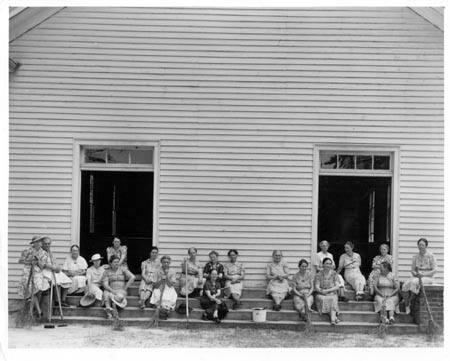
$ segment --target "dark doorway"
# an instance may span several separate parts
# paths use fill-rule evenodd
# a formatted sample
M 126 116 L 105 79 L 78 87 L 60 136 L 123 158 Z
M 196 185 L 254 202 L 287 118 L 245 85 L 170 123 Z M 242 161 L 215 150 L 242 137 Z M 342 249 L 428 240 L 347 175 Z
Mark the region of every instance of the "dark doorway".
M 343 245 L 348 239 L 355 243 L 355 252 L 360 254 L 362 261 L 361 271 L 367 277 L 371 270 L 372 259 L 379 253 L 378 249 L 381 244 L 387 242 L 390 246 L 391 210 L 391 177 L 364 177 L 342 176 L 319 176 L 319 183 L 318 241 L 325 239 L 331 243 L 330 252 L 334 255 L 336 263 L 343 252 Z
M 140 264 L 147 256 L 152 245 L 153 211 L 153 172 L 121 172 L 99 171 L 82 171 L 80 231 L 80 242 L 81 254 L 88 260 L 93 253 L 99 253 L 106 258 L 106 248 L 111 245 L 113 236 L 118 235 L 124 245 L 128 246 L 128 265 L 131 271 L 136 274 L 140 274 Z

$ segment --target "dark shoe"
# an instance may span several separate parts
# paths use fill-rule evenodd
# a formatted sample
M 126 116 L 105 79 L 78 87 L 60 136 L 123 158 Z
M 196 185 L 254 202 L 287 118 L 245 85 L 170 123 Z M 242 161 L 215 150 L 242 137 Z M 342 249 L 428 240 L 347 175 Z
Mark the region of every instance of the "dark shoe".
M 340 296 L 339 299 L 340 302 L 347 302 L 350 300 L 348 298 L 344 296 Z
M 202 320 L 207 321 L 208 319 L 206 314 L 204 312 L 201 317 Z
M 212 320 L 217 324 L 221 323 L 221 320 L 217 317 Z

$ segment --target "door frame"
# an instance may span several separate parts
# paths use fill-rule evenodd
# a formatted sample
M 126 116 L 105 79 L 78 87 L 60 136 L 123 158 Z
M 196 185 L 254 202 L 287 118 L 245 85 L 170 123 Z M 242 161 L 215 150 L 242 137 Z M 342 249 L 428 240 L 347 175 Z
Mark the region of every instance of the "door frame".
M 384 146 L 365 144 L 315 144 L 313 150 L 313 193 L 312 197 L 311 258 L 313 260 L 317 252 L 318 240 L 318 231 L 319 179 L 320 175 L 351 176 L 365 177 L 369 176 L 378 177 L 391 177 L 391 239 L 390 252 L 394 260 L 393 269 L 394 274 L 398 274 L 398 233 L 399 203 L 400 151 L 400 147 L 396 145 L 382 145 Z M 352 152 L 361 153 L 390 153 L 392 162 L 391 171 L 387 172 L 377 171 L 378 172 L 361 170 L 357 171 L 345 170 L 320 171 L 320 151 Z
M 133 141 L 125 139 L 106 139 L 95 137 L 90 138 L 74 139 L 73 146 L 72 194 L 71 221 L 71 238 L 72 244 L 80 245 L 80 223 L 81 201 L 81 172 L 87 170 L 101 171 L 142 172 L 153 172 L 153 219 L 152 246 L 158 246 L 159 242 L 159 197 L 160 171 L 160 144 L 159 140 L 145 141 Z M 115 167 L 108 168 L 104 167 L 100 168 L 94 164 L 91 166 L 86 164 L 82 165 L 81 158 L 82 148 L 90 146 L 120 147 L 139 146 L 153 147 L 153 168 L 138 166 Z

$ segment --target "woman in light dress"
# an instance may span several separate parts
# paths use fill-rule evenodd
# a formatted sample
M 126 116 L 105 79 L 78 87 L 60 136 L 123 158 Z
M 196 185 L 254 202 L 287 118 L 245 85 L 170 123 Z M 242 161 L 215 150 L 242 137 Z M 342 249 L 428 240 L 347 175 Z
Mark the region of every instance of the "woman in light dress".
M 306 306 L 310 312 L 311 311 L 311 307 L 314 301 L 312 294 L 314 289 L 314 285 L 313 278 L 311 274 L 308 270 L 308 263 L 305 259 L 300 259 L 298 266 L 300 271 L 293 276 L 293 287 L 292 291 L 294 295 L 293 299 L 294 307 L 299 313 L 300 319 L 305 320 L 306 318 Z
M 119 265 L 120 258 L 114 255 L 109 260 L 109 269 L 106 269 L 103 274 L 102 283 L 104 291 L 104 301 L 107 318 L 112 318 L 113 314 L 113 311 L 117 311 L 117 307 L 124 308 L 127 303 L 127 290 L 133 283 L 136 277 L 127 268 Z
M 245 276 L 245 271 L 244 267 L 242 263 L 237 261 L 238 251 L 234 249 L 228 250 L 229 263 L 224 264 L 224 270 L 225 284 L 226 290 L 233 301 L 232 309 L 236 309 L 240 308 L 242 304 L 240 300 L 242 294 L 243 284 L 243 280 Z
M 200 263 L 196 260 L 197 253 L 197 249 L 193 247 L 188 249 L 188 258 L 183 261 L 181 265 L 180 290 L 180 295 L 185 296 L 187 294 L 192 297 L 197 296 L 202 293 L 203 285 L 204 284 L 203 271 Z M 186 266 L 187 268 L 187 279 L 186 276 Z
M 223 292 L 222 292 L 217 270 L 213 269 L 210 274 L 210 278 L 206 280 L 204 287 L 204 291 L 200 301 L 201 306 L 205 311 L 202 316 L 202 319 L 207 320 L 211 320 L 219 324 L 223 318 L 227 315 L 228 309 L 225 302 L 223 298 Z
M 167 319 L 171 311 L 175 309 L 177 298 L 177 293 L 174 287 L 177 281 L 176 277 L 176 273 L 174 269 L 170 268 L 171 259 L 168 255 L 161 258 L 161 266 L 157 271 L 154 285 L 154 289 L 150 299 L 150 304 L 153 306 L 160 307 L 160 318 Z
M 380 245 L 379 249 L 380 255 L 375 256 L 372 263 L 372 270 L 368 278 L 367 284 L 369 285 L 369 289 L 370 295 L 374 295 L 375 290 L 374 292 L 373 280 L 376 275 L 379 274 L 381 265 L 384 261 L 385 262 L 389 263 L 392 267 L 393 263 L 393 259 L 392 257 L 389 253 L 388 255 L 389 250 L 389 246 L 384 243 Z
M 339 265 L 337 271 L 338 275 L 343 269 L 345 270 L 344 277 L 347 282 L 352 286 L 356 293 L 355 300 L 357 301 L 361 300 L 364 296 L 364 289 L 366 281 L 360 270 L 361 262 L 361 258 L 359 254 L 353 251 L 354 246 L 351 241 L 347 241 L 344 246 L 345 253 L 340 256 Z
M 330 245 L 327 240 L 322 240 L 319 244 L 321 251 L 317 253 L 313 261 L 313 265 L 315 269 L 315 273 L 319 272 L 323 269 L 322 265 L 325 258 L 331 259 L 334 270 L 335 266 L 334 258 L 332 254 L 328 252 Z M 340 301 L 347 302 L 348 300 L 345 294 L 345 283 L 343 278 L 339 273 L 338 276 L 340 283 L 340 287 L 338 293 Z
M 86 272 L 86 278 L 87 284 L 85 294 L 89 293 L 94 295 L 96 300 L 96 306 L 100 306 L 102 304 L 103 296 L 103 290 L 101 289 L 102 285 L 102 279 L 105 269 L 101 264 L 102 257 L 98 253 L 91 256 L 90 262 L 92 262 L 92 266 L 89 267 Z
M 428 241 L 424 238 L 420 238 L 417 243 L 419 253 L 413 256 L 411 267 L 411 271 L 412 277 L 404 283 L 402 289 L 406 312 L 408 315 L 411 311 L 411 299 L 412 295 L 418 295 L 420 291 L 420 284 L 419 279 L 422 279 L 423 285 L 430 285 L 434 283 L 434 274 L 436 273 L 437 269 L 435 258 L 433 254 L 427 249 L 428 245 Z
M 108 260 L 113 256 L 114 256 L 118 257 L 119 261 L 119 266 L 128 269 L 127 260 L 127 252 L 128 254 L 127 246 L 123 245 L 121 245 L 121 241 L 119 237 L 114 237 L 112 242 L 112 246 L 106 248 L 107 260 Z
M 32 294 L 35 296 L 32 308 L 36 309 L 39 318 L 43 315 L 40 306 L 42 292 L 49 289 L 49 284 L 43 275 L 43 271 L 48 261 L 47 253 L 41 248 L 41 242 L 44 237 L 34 236 L 30 242 L 31 246 L 22 252 L 18 262 L 24 265 L 20 282 L 18 286 L 18 294 L 22 299 L 27 300 L 31 298 Z M 33 273 L 32 277 L 30 276 L 32 271 Z
M 290 274 L 289 268 L 287 263 L 282 258 L 282 252 L 279 250 L 274 250 L 272 255 L 273 261 L 267 265 L 266 270 L 266 275 L 268 282 L 266 294 L 272 298 L 274 303 L 273 308 L 276 312 L 281 310 L 281 303 L 286 297 L 290 291 L 290 287 L 288 281 Z
M 142 277 L 139 288 L 139 298 L 140 296 L 139 304 L 140 308 L 144 310 L 146 301 L 150 298 L 153 291 L 154 285 L 156 281 L 157 273 L 161 266 L 161 262 L 157 259 L 159 251 L 157 247 L 152 247 L 150 251 L 150 257 L 146 260 L 141 263 L 141 277 Z
M 338 299 L 339 279 L 337 274 L 333 269 L 332 259 L 326 257 L 323 261 L 323 269 L 316 275 L 314 283 L 316 293 L 315 300 L 317 310 L 321 316 L 321 314 L 329 314 L 330 316 L 331 325 L 335 325 L 340 322 L 338 316 L 339 312 Z
M 380 313 L 383 307 L 383 303 L 385 304 L 387 315 L 386 322 L 393 324 L 395 321 L 394 312 L 398 311 L 399 297 L 398 298 L 399 286 L 399 282 L 395 278 L 392 272 L 391 264 L 387 262 L 382 262 L 378 271 L 373 278 L 373 285 L 375 294 L 374 303 L 375 312 Z M 382 321 L 381 314 L 380 316 L 380 321 Z
M 79 248 L 77 245 L 73 245 L 69 248 L 71 253 L 65 260 L 62 267 L 62 271 L 71 279 L 71 286 L 68 288 L 63 288 L 61 295 L 61 302 L 64 303 L 68 294 L 80 293 L 85 291 L 86 285 L 86 271 L 88 267 L 86 260 L 79 254 Z

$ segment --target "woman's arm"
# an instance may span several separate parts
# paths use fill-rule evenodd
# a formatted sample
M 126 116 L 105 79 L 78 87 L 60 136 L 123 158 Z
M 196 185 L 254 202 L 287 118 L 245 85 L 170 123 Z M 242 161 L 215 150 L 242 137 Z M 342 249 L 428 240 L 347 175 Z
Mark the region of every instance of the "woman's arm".
M 416 255 L 414 255 L 412 260 L 411 267 L 411 274 L 415 277 L 419 276 L 418 275 L 416 268 Z
M 283 266 L 283 268 L 284 274 L 280 277 L 287 280 L 290 276 L 290 271 L 289 267 L 287 263 L 286 262 Z
M 216 300 L 214 296 L 212 295 L 210 290 L 208 288 L 207 290 L 206 288 L 205 293 L 209 300 L 214 301 Z
M 339 259 L 339 263 L 338 268 L 336 271 L 337 275 L 338 273 L 339 275 L 344 267 L 344 255 L 341 255 Z
M 436 262 L 434 256 L 435 255 L 430 255 L 430 264 L 431 270 L 427 271 L 422 271 L 420 272 L 422 276 L 427 277 L 432 277 L 436 272 L 437 271 L 436 266 Z
M 373 258 L 372 265 L 372 269 L 378 269 L 380 268 L 378 264 L 378 256 L 377 256 Z
M 119 261 L 119 265 L 122 265 L 124 262 L 127 256 L 127 248 L 126 246 L 122 246 L 121 249 L 121 256 Z
M 112 293 L 116 293 L 115 292 L 109 285 L 109 279 L 105 273 L 104 276 L 102 278 L 102 283 L 103 289 Z
M 271 268 L 269 263 L 266 267 L 266 276 L 268 280 L 272 280 L 276 278 L 276 276 L 273 276 L 271 272 Z
M 125 286 L 125 290 L 126 290 L 132 285 L 135 280 L 135 275 L 133 274 L 128 270 L 124 270 L 125 276 L 128 280 L 127 284 Z

